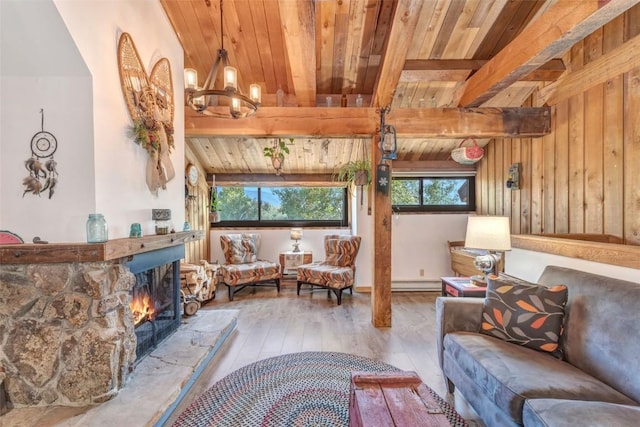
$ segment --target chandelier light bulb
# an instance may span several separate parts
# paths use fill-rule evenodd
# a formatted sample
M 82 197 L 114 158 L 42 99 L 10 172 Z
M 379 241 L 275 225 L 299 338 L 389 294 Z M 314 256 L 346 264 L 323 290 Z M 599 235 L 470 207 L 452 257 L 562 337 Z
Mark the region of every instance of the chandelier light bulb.
M 251 84 L 249 94 L 250 92 L 250 99 L 256 103 L 260 103 L 261 101 L 261 86 L 258 84 Z
M 236 113 L 240 113 L 241 107 L 241 103 L 239 99 L 237 98 L 231 98 L 231 103 L 230 107 L 232 114 Z
M 196 107 L 201 108 L 205 106 L 205 101 L 206 97 L 204 95 L 197 97 L 193 98 L 193 103 Z
M 187 89 L 196 90 L 198 81 L 197 72 L 195 69 L 191 68 L 186 68 L 184 72 L 185 78 L 185 88 Z
M 233 90 L 233 91 L 237 90 L 237 71 L 235 67 L 229 66 L 224 66 L 224 86 L 225 90 Z

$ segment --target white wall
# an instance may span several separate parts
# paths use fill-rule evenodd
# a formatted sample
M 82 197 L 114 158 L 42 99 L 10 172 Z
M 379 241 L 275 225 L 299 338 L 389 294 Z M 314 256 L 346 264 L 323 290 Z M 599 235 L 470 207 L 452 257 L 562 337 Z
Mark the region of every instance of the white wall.
M 184 119 L 182 81 L 183 51 L 159 2 L 154 0 L 100 0 L 88 1 L 66 0 L 1 0 L 0 4 L 2 19 L 2 57 L 0 166 L 0 228 L 15 232 L 28 242 L 36 235 L 52 242 L 85 242 L 85 221 L 89 213 L 102 212 L 109 223 L 109 239 L 128 236 L 129 224 L 140 222 L 146 235 L 154 232 L 151 208 L 171 208 L 175 228 L 180 230 L 184 219 Z M 145 178 L 147 153 L 126 134 L 131 122 L 120 84 L 117 59 L 117 43 L 120 32 L 129 32 L 147 71 L 160 57 L 167 57 L 172 67 L 175 101 L 174 127 L 176 148 L 170 156 L 177 175 L 158 195 L 152 195 L 147 188 Z M 57 190 L 51 199 L 29 195 L 22 196 L 22 180 L 27 174 L 22 163 L 30 156 L 30 139 L 40 128 L 39 108 L 45 108 L 45 129 L 55 135 L 58 141 L 58 149 L 55 156 L 60 174 Z
M 505 273 L 530 281 L 536 282 L 547 265 L 555 265 L 575 269 L 619 279 L 640 283 L 640 270 L 606 264 L 590 261 L 551 254 L 515 248 L 513 250 L 506 252 Z
M 403 214 L 393 216 L 392 225 L 392 249 L 391 274 L 393 291 L 412 290 L 441 290 L 441 276 L 452 276 L 447 240 L 464 240 L 468 214 Z M 354 205 L 357 218 L 357 234 L 363 237 L 357 265 L 356 278 L 356 287 L 369 287 L 373 284 L 374 268 L 379 268 L 374 265 L 373 222 L 373 215 L 368 215 L 366 197 L 364 206 Z M 424 270 L 424 275 L 420 276 L 420 269 Z
M 89 70 L 82 59 L 52 1 L 2 1 L 0 3 L 1 26 L 0 111 L 0 228 L 13 231 L 29 242 L 36 236 L 53 241 L 81 241 L 85 239 L 84 225 L 87 213 L 95 211 L 95 196 L 93 162 L 92 78 Z M 56 137 L 57 147 L 53 158 L 58 162 L 59 181 L 50 200 L 47 191 L 38 197 L 29 193 L 23 196 L 22 180 L 29 175 L 23 163 L 31 157 L 31 139 L 43 129 Z M 41 121 L 40 108 L 44 109 L 44 127 Z

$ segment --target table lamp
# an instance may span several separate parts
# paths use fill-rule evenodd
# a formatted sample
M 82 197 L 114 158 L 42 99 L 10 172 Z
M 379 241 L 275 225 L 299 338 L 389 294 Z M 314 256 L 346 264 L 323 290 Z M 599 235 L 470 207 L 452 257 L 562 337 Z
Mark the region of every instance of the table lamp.
M 302 228 L 292 228 L 290 231 L 290 240 L 294 240 L 292 253 L 293 252 L 300 252 L 299 243 L 298 241 L 301 240 L 303 235 Z
M 474 266 L 485 273 L 484 277 L 473 276 L 471 279 L 476 280 L 480 279 L 486 283 L 489 273 L 498 274 L 498 266 L 502 255 L 500 252 L 511 250 L 509 217 L 496 216 L 470 216 L 468 219 L 465 243 L 465 248 L 474 249 L 483 249 L 489 252 L 485 255 L 480 255 L 475 258 Z

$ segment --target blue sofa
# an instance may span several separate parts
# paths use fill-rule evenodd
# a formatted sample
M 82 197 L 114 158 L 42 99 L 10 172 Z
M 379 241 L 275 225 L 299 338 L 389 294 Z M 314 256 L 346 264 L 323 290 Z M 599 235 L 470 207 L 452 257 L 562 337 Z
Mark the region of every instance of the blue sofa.
M 568 287 L 568 300 L 565 309 L 564 330 L 560 343 L 563 353 L 562 360 L 548 354 L 479 333 L 484 299 L 439 297 L 436 302 L 438 337 L 438 358 L 450 392 L 457 388 L 482 419 L 487 426 L 640 426 L 640 300 L 640 284 L 556 266 L 547 266 L 537 283 L 549 286 L 563 284 Z

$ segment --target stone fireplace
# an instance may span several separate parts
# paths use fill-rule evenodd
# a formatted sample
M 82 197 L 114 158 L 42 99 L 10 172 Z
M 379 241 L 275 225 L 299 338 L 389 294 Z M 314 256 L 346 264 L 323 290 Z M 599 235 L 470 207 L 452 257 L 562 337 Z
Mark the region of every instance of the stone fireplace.
M 1 384 L 9 404 L 14 407 L 59 405 L 66 406 L 83 406 L 103 402 L 112 398 L 124 387 L 136 363 L 136 345 L 139 341 L 130 304 L 137 275 L 158 277 L 163 294 L 167 280 L 172 281 L 170 306 L 163 306 L 161 320 L 150 320 L 138 325 L 141 334 L 149 328 L 159 331 L 160 323 L 173 323 L 168 329 L 164 328 L 145 344 L 152 348 L 179 326 L 180 320 L 179 287 L 179 261 L 184 255 L 184 243 L 202 238 L 202 232 L 185 232 L 162 236 L 150 236 L 137 239 L 117 239 L 101 244 L 29 244 L 0 246 L 0 358 L 4 379 Z M 171 266 L 155 270 L 154 262 Z M 164 294 L 160 298 L 166 303 Z

